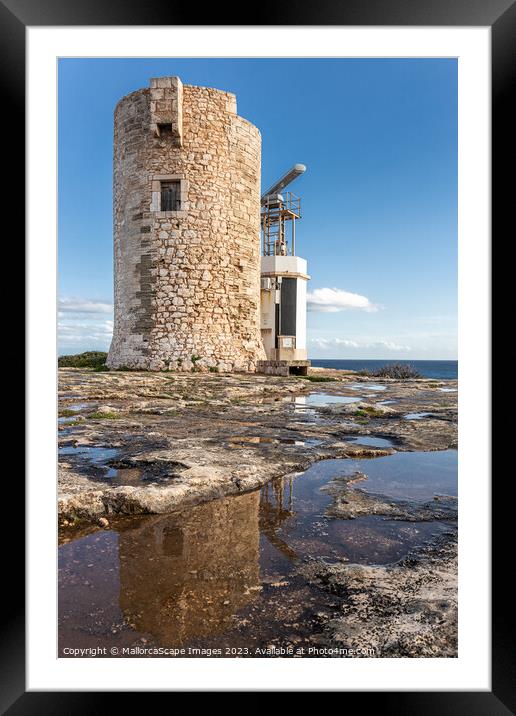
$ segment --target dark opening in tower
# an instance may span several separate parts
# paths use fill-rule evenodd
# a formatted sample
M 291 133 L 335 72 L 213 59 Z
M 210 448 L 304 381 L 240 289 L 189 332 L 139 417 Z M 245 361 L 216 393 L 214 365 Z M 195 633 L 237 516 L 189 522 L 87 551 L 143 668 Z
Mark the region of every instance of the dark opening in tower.
M 173 180 L 169 181 L 161 181 L 161 211 L 177 211 L 181 209 L 180 180 Z

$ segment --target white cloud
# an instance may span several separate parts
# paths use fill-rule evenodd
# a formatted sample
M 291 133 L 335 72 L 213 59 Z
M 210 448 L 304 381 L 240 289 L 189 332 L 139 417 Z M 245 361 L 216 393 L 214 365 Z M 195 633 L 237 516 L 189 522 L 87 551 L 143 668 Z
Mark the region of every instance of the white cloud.
M 400 345 L 392 341 L 381 341 L 376 343 L 371 346 L 373 347 L 386 348 L 387 350 L 398 351 L 410 351 L 412 347 L 404 345 Z
M 308 310 L 319 312 L 339 312 L 347 310 L 363 310 L 367 312 L 374 312 L 378 310 L 379 306 L 375 305 L 365 296 L 335 288 L 318 288 L 307 294 L 307 302 Z
M 79 333 L 83 331 L 87 331 L 91 332 L 93 331 L 99 335 L 111 335 L 113 328 L 113 320 L 106 320 L 101 322 L 96 321 L 82 322 L 73 322 L 59 321 L 58 326 L 59 331 L 65 334 L 71 335 L 74 333 Z
M 322 349 L 326 349 L 339 346 L 343 347 L 354 348 L 358 348 L 361 346 L 358 342 L 349 340 L 333 338 L 333 339 L 316 338 L 309 341 L 312 345 L 316 346 Z
M 64 297 L 59 299 L 59 313 L 74 313 L 97 314 L 111 314 L 113 310 L 113 305 L 108 302 L 98 301 L 86 299 L 72 298 Z
M 308 341 L 314 346 L 322 350 L 330 350 L 336 348 L 367 349 L 382 349 L 392 351 L 409 351 L 411 350 L 410 346 L 400 345 L 392 341 L 383 341 L 363 342 L 337 338 L 315 338 Z
M 58 331 L 60 352 L 81 352 L 87 350 L 108 350 L 113 332 L 113 322 L 112 318 L 113 306 L 109 302 L 86 299 L 62 297 L 59 301 L 59 312 Z

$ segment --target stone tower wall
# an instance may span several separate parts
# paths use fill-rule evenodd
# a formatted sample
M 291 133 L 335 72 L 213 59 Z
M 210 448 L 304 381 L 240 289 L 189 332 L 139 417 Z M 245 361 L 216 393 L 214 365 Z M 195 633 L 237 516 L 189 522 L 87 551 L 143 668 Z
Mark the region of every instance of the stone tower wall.
M 213 89 L 182 85 L 177 77 L 151 79 L 151 88 L 136 91 L 120 100 L 115 111 L 114 160 L 114 220 L 115 316 L 114 335 L 108 358 L 109 367 L 188 370 L 192 368 L 252 371 L 264 356 L 260 335 L 260 249 L 259 230 L 261 141 L 258 129 L 237 115 L 235 95 Z M 169 180 L 180 181 L 181 206 L 172 212 L 160 210 L 160 182 Z

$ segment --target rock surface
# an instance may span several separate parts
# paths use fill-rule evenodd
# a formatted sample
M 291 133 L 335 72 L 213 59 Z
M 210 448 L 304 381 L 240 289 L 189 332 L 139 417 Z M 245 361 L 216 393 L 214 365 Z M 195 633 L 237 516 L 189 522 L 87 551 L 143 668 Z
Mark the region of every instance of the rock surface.
M 380 515 L 392 519 L 413 522 L 440 520 L 457 520 L 457 498 L 450 496 L 435 497 L 432 501 L 412 501 L 389 498 L 385 496 L 373 494 L 352 486 L 353 483 L 367 478 L 360 473 L 349 477 L 343 476 L 334 479 L 321 489 L 333 496 L 333 502 L 326 512 L 329 517 L 344 519 L 353 519 L 368 515 Z
M 200 373 L 94 372 L 84 369 L 63 368 L 59 370 L 60 388 L 59 409 L 73 415 L 59 425 L 60 464 L 59 469 L 59 515 L 64 519 L 95 519 L 104 514 L 165 513 L 214 498 L 255 489 L 277 476 L 305 469 L 313 462 L 327 458 L 383 456 L 395 450 L 441 450 L 456 446 L 456 392 L 441 392 L 440 387 L 456 388 L 456 381 L 408 380 L 371 380 L 346 371 L 311 369 L 311 376 L 328 382 L 315 383 L 298 377 Z M 393 447 L 376 447 L 359 442 L 374 435 L 391 441 Z M 419 420 L 406 420 L 405 414 L 428 411 L 431 415 Z M 340 398 L 356 402 L 329 402 Z
M 330 613 L 321 613 L 319 644 L 331 647 L 348 647 L 374 651 L 356 656 L 395 657 L 457 657 L 457 552 L 456 533 L 443 536 L 433 543 L 413 552 L 397 563 L 385 566 L 327 564 L 320 561 L 310 563 L 299 568 L 304 577 L 340 601 L 339 611 Z

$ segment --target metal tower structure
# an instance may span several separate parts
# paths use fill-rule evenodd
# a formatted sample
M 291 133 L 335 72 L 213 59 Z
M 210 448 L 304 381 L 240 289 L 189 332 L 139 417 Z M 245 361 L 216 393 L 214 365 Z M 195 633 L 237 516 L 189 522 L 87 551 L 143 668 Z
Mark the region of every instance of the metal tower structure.
M 301 198 L 290 191 L 283 190 L 307 170 L 303 164 L 296 164 L 261 196 L 262 255 L 261 264 L 261 328 L 262 340 L 268 360 L 259 365 L 259 369 L 269 373 L 284 374 L 294 373 L 306 374 L 309 366 L 306 347 L 306 286 L 309 279 L 306 260 L 296 255 L 296 223 L 301 217 Z

